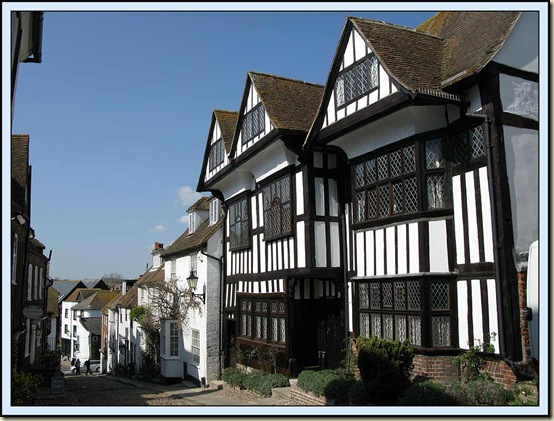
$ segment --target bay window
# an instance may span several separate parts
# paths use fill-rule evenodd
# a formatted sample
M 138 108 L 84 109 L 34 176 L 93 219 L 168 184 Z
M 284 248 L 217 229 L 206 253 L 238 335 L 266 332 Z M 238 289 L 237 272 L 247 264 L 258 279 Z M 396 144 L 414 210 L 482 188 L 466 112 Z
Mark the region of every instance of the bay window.
M 286 343 L 286 337 L 285 301 L 282 297 L 265 297 L 258 295 L 254 296 L 245 296 L 239 299 L 240 321 L 240 336 L 249 339 L 266 343 Z

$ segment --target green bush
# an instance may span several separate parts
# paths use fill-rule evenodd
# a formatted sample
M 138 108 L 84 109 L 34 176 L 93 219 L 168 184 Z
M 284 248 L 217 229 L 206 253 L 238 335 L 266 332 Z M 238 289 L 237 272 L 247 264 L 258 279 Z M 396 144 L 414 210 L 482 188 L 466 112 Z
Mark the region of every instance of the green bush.
M 42 382 L 42 376 L 22 371 L 17 371 L 13 370 L 11 380 L 12 388 L 12 405 L 22 405 L 30 398 L 28 395 L 34 396 L 37 392 Z
M 338 378 L 340 379 L 332 380 L 324 389 L 324 395 L 328 398 L 333 399 L 337 402 L 335 403 L 344 404 L 348 403 L 348 391 L 353 385 L 356 381 L 350 378 Z
M 458 405 L 469 406 L 506 406 L 512 399 L 514 394 L 504 389 L 501 385 L 489 380 L 478 379 L 462 383 L 457 381 L 449 383 L 446 387 L 446 392 L 455 399 Z
M 310 392 L 317 396 L 321 396 L 325 394 L 325 388 L 333 381 L 341 379 L 341 377 L 337 370 L 326 369 L 326 370 L 317 371 L 307 370 L 301 372 L 298 377 L 297 386 L 306 392 Z
M 368 404 L 369 400 L 366 389 L 362 381 L 355 381 L 351 386 L 347 392 L 347 396 L 349 405 L 358 406 L 363 406 Z
M 446 406 L 457 405 L 457 401 L 446 392 L 445 386 L 427 380 L 422 382 L 416 383 L 407 388 L 397 401 L 396 405 L 401 406 Z
M 223 370 L 222 375 L 222 380 L 228 384 L 233 387 L 240 388 L 244 388 L 245 386 L 246 373 L 234 367 L 228 367 Z
M 356 342 L 358 350 L 358 365 L 362 379 L 371 403 L 386 405 L 394 404 L 400 395 L 410 384 L 409 378 L 413 363 L 414 352 L 412 347 L 408 341 L 401 342 L 373 337 L 369 338 L 359 337 Z

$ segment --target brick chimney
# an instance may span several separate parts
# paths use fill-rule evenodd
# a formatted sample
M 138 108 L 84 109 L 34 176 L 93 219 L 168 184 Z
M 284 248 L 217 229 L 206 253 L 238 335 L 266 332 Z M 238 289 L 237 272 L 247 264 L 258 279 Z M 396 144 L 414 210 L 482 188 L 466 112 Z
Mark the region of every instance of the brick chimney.
M 152 267 L 154 268 L 158 267 L 162 264 L 162 260 L 160 256 L 163 251 L 164 251 L 163 244 L 163 243 L 156 242 L 155 241 L 154 246 L 152 253 Z
M 160 249 L 163 249 L 163 243 L 156 242 L 154 243 L 154 247 L 153 251 L 156 251 Z

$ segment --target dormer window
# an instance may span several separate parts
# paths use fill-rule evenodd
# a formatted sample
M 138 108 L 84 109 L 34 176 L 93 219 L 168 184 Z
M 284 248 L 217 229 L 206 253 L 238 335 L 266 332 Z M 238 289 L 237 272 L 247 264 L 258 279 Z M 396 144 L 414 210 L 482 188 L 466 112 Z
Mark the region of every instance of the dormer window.
M 246 143 L 256 136 L 261 133 L 265 130 L 265 109 L 262 103 L 260 103 L 257 105 L 244 116 L 242 127 L 242 144 Z
M 193 211 L 193 213 L 189 214 L 189 234 L 193 234 L 195 232 L 196 224 L 196 215 Z
M 219 200 L 214 198 L 210 203 L 210 225 L 212 225 L 216 223 L 219 219 L 220 211 L 220 204 Z
M 220 138 L 213 144 L 212 144 L 209 157 L 209 170 L 212 171 L 224 162 L 224 144 L 222 139 Z
M 337 107 L 345 106 L 361 97 L 377 87 L 379 82 L 378 73 L 378 61 L 375 55 L 373 54 L 348 67 L 338 74 L 335 84 L 335 95 Z

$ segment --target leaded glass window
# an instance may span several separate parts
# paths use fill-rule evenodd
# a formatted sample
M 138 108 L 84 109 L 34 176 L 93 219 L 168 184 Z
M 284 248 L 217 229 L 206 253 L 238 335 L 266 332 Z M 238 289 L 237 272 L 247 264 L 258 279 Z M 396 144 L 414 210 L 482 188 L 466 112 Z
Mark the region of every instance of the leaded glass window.
M 263 188 L 264 217 L 265 231 L 265 238 L 266 240 L 280 236 L 292 234 L 291 190 L 291 177 L 288 175 Z
M 467 130 L 463 131 L 452 136 L 451 141 L 452 148 L 451 159 L 454 166 L 462 165 L 466 165 L 474 160 L 480 159 L 486 157 L 485 140 L 485 135 L 483 126 L 477 126 Z
M 369 306 L 368 288 L 368 284 L 366 283 L 360 283 L 359 286 L 359 307 L 362 308 L 368 308 Z
M 230 206 L 229 211 L 230 239 L 230 245 L 231 249 L 235 249 L 250 246 L 249 220 L 248 207 L 248 201 L 246 197 Z
M 243 119 L 242 130 L 242 140 L 243 144 L 246 143 L 256 136 L 261 133 L 265 130 L 265 109 L 262 103 L 260 103 L 257 105 L 245 115 Z
M 283 299 L 277 299 L 265 296 L 261 294 L 249 299 L 240 299 L 240 335 L 249 339 L 257 341 L 266 342 L 270 341 L 280 343 L 285 342 L 285 305 Z
M 439 347 L 442 346 L 450 346 L 450 316 L 432 316 L 432 336 L 433 346 Z
M 337 76 L 335 83 L 335 97 L 337 107 L 341 107 L 357 99 L 377 87 L 379 82 L 378 73 L 378 61 L 375 55 L 368 56 L 361 61 L 346 69 Z
M 219 138 L 211 147 L 209 157 L 209 170 L 212 171 L 224 161 L 224 144 L 222 138 Z

